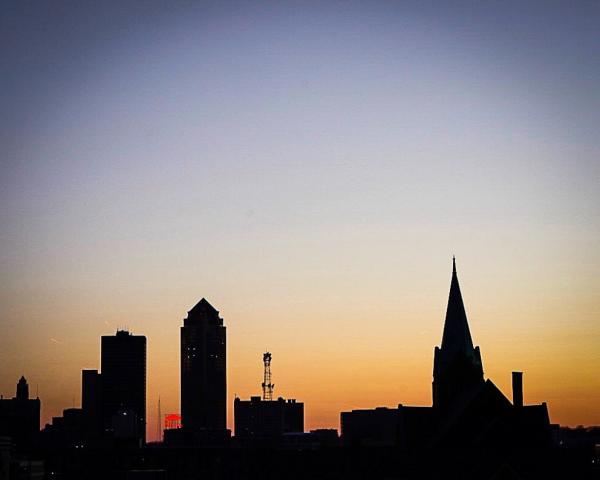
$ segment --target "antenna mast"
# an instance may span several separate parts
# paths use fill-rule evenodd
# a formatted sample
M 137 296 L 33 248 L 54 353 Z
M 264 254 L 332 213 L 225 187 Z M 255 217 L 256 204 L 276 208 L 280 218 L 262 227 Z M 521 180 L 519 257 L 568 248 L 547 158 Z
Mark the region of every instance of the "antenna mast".
M 274 386 L 271 382 L 271 372 L 270 367 L 272 356 L 270 352 L 266 352 L 263 354 L 264 372 L 264 379 L 262 384 L 263 396 L 263 401 L 273 401 L 273 392 Z
M 157 440 L 158 442 L 162 442 L 161 420 L 162 418 L 161 411 L 161 407 L 160 394 L 158 397 L 158 405 L 157 426 Z

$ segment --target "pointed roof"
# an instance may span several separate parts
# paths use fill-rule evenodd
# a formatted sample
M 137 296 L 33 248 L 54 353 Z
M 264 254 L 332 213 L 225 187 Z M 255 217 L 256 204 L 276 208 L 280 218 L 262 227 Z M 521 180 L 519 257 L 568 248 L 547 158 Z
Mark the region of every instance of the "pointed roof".
M 216 314 L 220 313 L 203 297 L 188 313 L 196 313 L 204 312 L 209 313 Z
M 443 333 L 441 349 L 449 351 L 457 351 L 472 352 L 474 348 L 469 328 L 463 301 L 457 276 L 455 258 L 453 255 L 453 267 L 451 283 Z

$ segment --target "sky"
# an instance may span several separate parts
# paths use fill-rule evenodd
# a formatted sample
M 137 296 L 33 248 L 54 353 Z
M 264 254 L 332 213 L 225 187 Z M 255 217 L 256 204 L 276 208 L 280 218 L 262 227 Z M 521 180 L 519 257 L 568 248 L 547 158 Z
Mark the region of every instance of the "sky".
M 42 399 L 42 423 L 81 402 L 81 369 L 99 367 L 100 337 L 124 328 L 148 337 L 147 407 L 149 439 L 156 435 L 158 396 L 164 413 L 179 412 L 179 329 L 188 310 L 204 296 L 222 313 L 228 334 L 228 423 L 231 428 L 233 398 L 260 394 L 263 351 L 271 350 L 275 394 L 305 402 L 305 428 L 339 428 L 339 411 L 380 406 L 431 405 L 433 347 L 440 344 L 454 253 L 474 343 L 481 347 L 485 374 L 510 398 L 510 371 L 523 370 L 525 403 L 547 402 L 553 424 L 600 424 L 600 5 L 597 1 L 414 2 L 356 1 L 172 2 L 6 1 L 0 9 L 0 393 L 11 397 L 22 374 Z

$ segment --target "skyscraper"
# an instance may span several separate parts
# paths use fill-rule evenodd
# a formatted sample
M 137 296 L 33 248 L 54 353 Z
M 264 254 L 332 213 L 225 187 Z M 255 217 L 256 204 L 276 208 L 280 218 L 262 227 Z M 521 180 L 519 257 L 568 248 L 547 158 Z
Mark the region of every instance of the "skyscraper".
M 450 406 L 457 397 L 475 388 L 480 387 L 484 383 L 482 362 L 479 347 L 474 347 L 471 336 L 458 280 L 455 261 L 453 257 L 453 270 L 445 320 L 441 347 L 435 347 L 434 351 L 433 394 L 433 406 L 443 408 Z
M 123 427 L 125 419 L 120 417 L 126 417 L 128 427 L 132 427 L 136 438 L 145 443 L 146 409 L 146 337 L 133 335 L 127 331 L 118 330 L 115 336 L 101 336 L 101 355 L 102 411 L 104 428 L 113 430 L 116 436 L 120 435 L 116 430 Z
M 210 431 L 226 431 L 226 329 L 218 311 L 203 297 L 188 313 L 181 331 L 181 408 L 183 429 L 189 432 Z

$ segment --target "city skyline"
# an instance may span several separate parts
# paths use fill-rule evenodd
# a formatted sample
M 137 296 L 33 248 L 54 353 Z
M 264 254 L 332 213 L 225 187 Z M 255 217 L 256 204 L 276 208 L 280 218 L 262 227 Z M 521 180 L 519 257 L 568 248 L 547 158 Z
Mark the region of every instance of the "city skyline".
M 305 428 L 339 427 L 339 411 L 398 404 L 430 405 L 433 345 L 440 345 L 448 290 L 450 257 L 456 254 L 471 333 L 484 355 L 484 373 L 506 394 L 511 391 L 511 371 L 524 370 L 525 402 L 548 402 L 551 421 L 565 425 L 600 425 L 600 294 L 600 97 L 599 2 L 508 1 L 495 4 L 374 0 L 370 2 L 231 1 L 169 4 L 127 1 L 96 4 L 7 2 L 0 17 L 0 276 L 0 394 L 13 395 L 16 380 L 25 375 L 31 395 L 42 398 L 42 426 L 69 406 L 81 404 L 81 370 L 100 369 L 100 337 L 124 328 L 147 337 L 147 436 L 155 439 L 158 395 L 163 413 L 180 412 L 180 328 L 188 310 L 205 296 L 227 324 L 227 426 L 233 427 L 232 400 L 261 394 L 263 352 L 273 352 L 274 395 L 303 400 Z
M 456 333 L 456 330 L 452 331 L 452 327 L 448 327 L 448 317 L 451 311 L 453 316 L 457 318 L 461 318 L 461 314 L 466 330 L 468 339 L 467 342 L 471 344 L 470 348 L 474 348 L 470 336 L 469 327 L 465 315 L 465 310 L 467 309 L 463 303 L 462 297 L 456 274 L 456 261 L 453 255 L 452 260 L 452 273 L 449 292 L 447 301 L 448 301 L 446 316 L 446 322 L 442 322 L 443 328 L 443 336 L 440 334 L 440 341 L 435 343 L 442 345 L 447 342 L 446 337 L 450 335 L 458 336 L 458 339 L 462 333 Z M 190 311 L 186 319 L 187 323 L 189 318 L 206 318 L 203 316 L 208 314 L 211 319 L 214 315 L 214 318 L 223 325 L 223 320 L 219 318 L 219 314 L 210 303 L 205 300 L 205 298 L 201 298 Z M 233 433 L 233 399 L 229 403 L 230 397 L 239 398 L 245 396 L 256 396 L 259 388 L 259 382 L 255 381 L 254 391 L 251 391 L 247 394 L 234 393 L 233 395 L 230 393 L 231 387 L 227 388 L 227 419 L 228 417 L 227 426 Z M 146 408 L 148 419 L 146 426 L 146 430 L 148 437 L 148 441 L 156 441 L 156 425 L 157 417 L 153 417 L 151 413 L 153 404 L 149 394 L 146 399 Z M 410 391 L 402 392 L 403 398 L 398 398 L 396 402 L 383 402 L 386 406 L 393 408 L 400 403 L 427 406 L 431 399 L 431 395 L 429 392 L 429 401 L 415 401 L 413 396 Z M 378 395 L 379 392 L 373 391 L 372 403 L 368 404 L 362 403 L 358 404 L 341 402 L 345 405 L 351 405 L 351 407 L 347 407 L 347 409 L 373 408 L 377 405 L 378 407 L 382 402 L 378 400 L 384 397 Z M 529 383 L 533 381 L 534 385 L 536 379 L 531 377 L 529 374 L 526 378 L 525 397 L 525 403 L 541 403 L 543 400 L 543 390 L 540 398 L 532 395 L 528 395 L 528 391 L 530 387 Z M 510 390 L 510 378 L 502 378 L 497 376 L 494 379 L 498 384 L 503 392 L 507 395 Z M 316 428 L 334 428 L 339 429 L 339 417 L 337 422 L 333 424 L 316 423 L 314 424 L 307 423 L 307 431 Z M 118 339 L 120 335 L 127 335 L 131 334 L 123 330 L 117 329 L 116 336 L 101 336 L 102 344 L 107 340 Z M 58 413 L 50 415 L 49 421 L 45 421 L 46 417 L 43 412 L 44 406 L 43 396 L 42 398 L 42 419 L 41 424 L 50 423 L 51 416 L 58 416 Z M 181 414 L 181 410 L 178 403 L 176 407 L 167 412 L 163 409 L 163 416 L 171 412 Z M 564 425 L 564 423 L 560 422 L 553 418 L 552 413 L 552 402 L 549 402 L 548 409 L 549 407 L 551 421 L 554 423 L 560 423 Z M 288 396 L 297 396 L 295 391 L 292 389 L 284 394 Z M 60 407 L 60 411 L 71 406 L 80 406 L 80 404 L 76 405 L 64 405 Z M 183 355 L 183 351 L 189 351 L 182 344 L 181 347 L 180 355 Z M 464 328 L 459 325 L 461 324 L 452 323 L 449 325 L 454 325 L 454 328 Z M 341 408 L 336 412 L 338 417 L 340 412 L 341 412 L 345 409 Z M 177 393 L 179 392 L 170 392 L 167 398 Z M 145 344 L 145 337 L 135 337 L 137 338 L 144 339 L 144 346 Z M 386 368 L 386 365 L 381 365 L 382 370 Z M 489 374 L 485 374 L 486 378 L 490 378 Z M 79 391 L 81 391 L 82 386 L 80 383 Z M 477 346 L 477 355 L 479 355 L 479 350 Z M 373 371 L 373 375 L 377 375 L 377 372 Z M 136 332 L 139 334 L 143 335 L 143 332 Z M 311 405 L 308 405 L 308 410 L 310 410 Z M 182 342 L 183 340 L 183 329 L 182 331 Z M 279 392 L 275 397 L 280 396 Z M 529 370 L 525 368 L 526 373 Z M 193 317 L 189 316 L 193 313 Z M 482 362 L 480 358 L 478 362 Z M 517 366 L 513 364 L 513 368 Z M 486 366 L 489 364 L 486 361 Z M 36 396 L 39 394 L 36 391 Z M 172 401 L 168 403 L 171 405 Z M 161 420 L 161 427 L 163 424 Z

